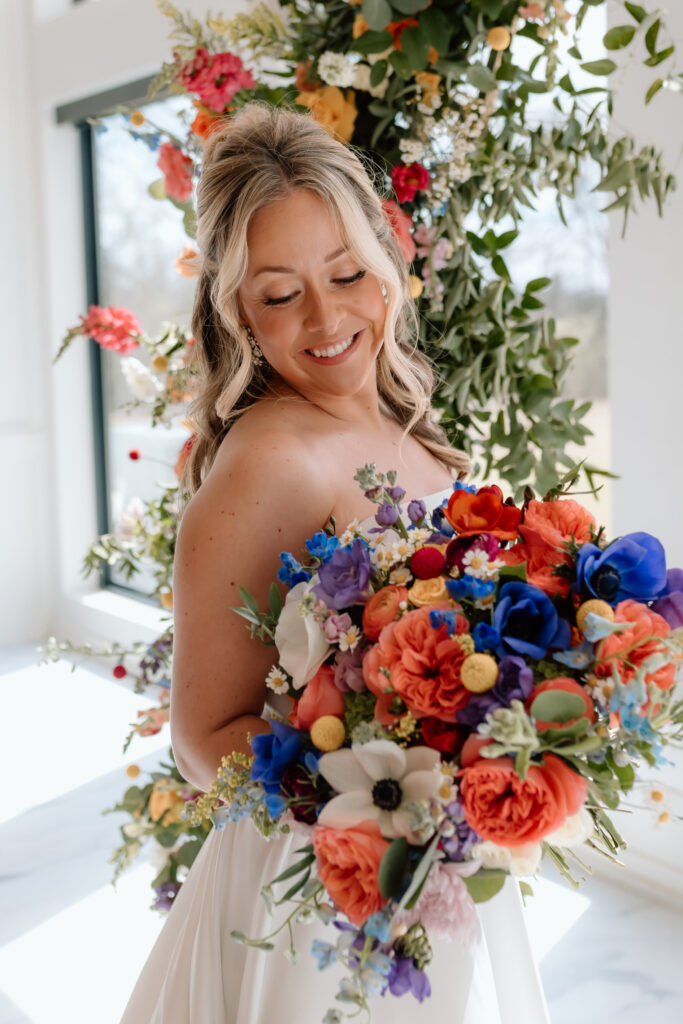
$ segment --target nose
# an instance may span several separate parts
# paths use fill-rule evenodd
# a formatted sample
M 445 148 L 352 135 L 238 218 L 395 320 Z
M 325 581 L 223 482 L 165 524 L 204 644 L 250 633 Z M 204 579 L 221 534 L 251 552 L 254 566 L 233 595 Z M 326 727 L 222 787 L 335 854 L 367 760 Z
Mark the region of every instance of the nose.
M 341 323 L 344 315 L 343 311 L 338 303 L 334 294 L 324 289 L 310 288 L 307 295 L 304 325 L 306 329 L 327 336 L 333 336 Z

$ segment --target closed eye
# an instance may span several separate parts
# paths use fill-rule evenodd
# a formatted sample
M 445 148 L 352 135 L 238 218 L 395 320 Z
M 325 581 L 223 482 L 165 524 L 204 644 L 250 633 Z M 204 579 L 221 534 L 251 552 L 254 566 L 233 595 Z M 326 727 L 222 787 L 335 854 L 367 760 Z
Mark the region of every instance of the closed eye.
M 366 270 L 361 270 L 350 277 L 333 279 L 333 283 L 343 287 L 355 284 L 364 278 L 366 274 Z M 276 298 L 267 298 L 263 299 L 263 304 L 267 306 L 276 306 L 285 304 L 295 297 L 297 293 L 295 292 L 288 295 Z

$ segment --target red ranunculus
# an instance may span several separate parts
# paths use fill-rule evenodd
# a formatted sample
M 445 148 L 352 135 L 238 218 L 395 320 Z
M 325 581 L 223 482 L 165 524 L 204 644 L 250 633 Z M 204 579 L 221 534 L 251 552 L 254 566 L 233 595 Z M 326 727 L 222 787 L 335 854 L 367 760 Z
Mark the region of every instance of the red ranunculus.
M 392 186 L 400 203 L 411 202 L 414 198 L 417 191 L 423 191 L 428 187 L 430 179 L 429 172 L 420 164 L 415 162 L 409 165 L 401 163 L 395 166 L 391 172 L 391 178 Z
M 449 500 L 445 515 L 448 521 L 460 537 L 486 533 L 501 539 L 511 540 L 517 538 L 523 512 L 513 505 L 504 504 L 502 492 L 496 485 L 481 488 L 474 494 L 464 489 L 454 491 Z

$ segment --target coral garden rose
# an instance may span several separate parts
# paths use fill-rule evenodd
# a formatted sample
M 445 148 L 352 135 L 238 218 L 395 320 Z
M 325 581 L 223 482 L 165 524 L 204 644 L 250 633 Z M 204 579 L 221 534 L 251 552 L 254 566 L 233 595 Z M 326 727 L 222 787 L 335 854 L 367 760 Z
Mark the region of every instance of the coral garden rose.
M 496 485 L 479 488 L 475 494 L 464 488 L 455 490 L 449 500 L 445 514 L 447 519 L 458 535 L 465 536 L 487 533 L 501 540 L 505 539 L 510 540 L 516 538 L 522 517 L 522 511 L 513 505 L 504 504 L 502 491 Z
M 537 587 L 550 597 L 556 596 L 567 597 L 570 587 L 570 580 L 555 573 L 554 566 L 570 565 L 571 561 L 568 555 L 544 544 L 530 546 L 524 543 L 519 543 L 510 548 L 501 550 L 499 554 L 500 560 L 510 566 L 526 564 L 527 583 Z
M 299 729 L 309 730 L 314 721 L 320 717 L 330 715 L 339 717 L 343 716 L 345 708 L 343 695 L 335 683 L 335 673 L 332 667 L 324 664 L 308 683 L 290 718 L 292 725 Z
M 309 109 L 317 122 L 331 135 L 346 143 L 350 142 L 353 134 L 357 111 L 354 91 L 349 89 L 345 92 L 336 86 L 327 85 L 313 91 L 300 92 L 295 99 L 296 103 Z
M 573 539 L 581 545 L 590 542 L 591 530 L 597 532 L 594 517 L 580 504 L 570 499 L 560 499 L 556 501 L 543 501 L 532 500 L 526 508 L 522 525 L 519 530 L 525 542 L 531 546 L 545 545 L 552 548 L 561 549 L 563 544 Z
M 379 890 L 378 873 L 381 860 L 389 845 L 382 837 L 376 822 L 368 821 L 344 830 L 327 827 L 317 827 L 313 834 L 313 846 L 317 861 L 318 875 L 337 907 L 357 926 L 362 925 L 370 915 L 379 911 L 384 903 Z
M 408 601 L 408 591 L 404 586 L 396 585 L 388 585 L 379 590 L 370 599 L 363 610 L 363 630 L 367 638 L 373 641 L 377 640 L 382 629 L 385 625 L 399 618 L 401 611 L 401 604 Z
M 588 781 L 573 770 L 557 756 L 546 753 L 543 763 L 530 766 L 523 781 L 515 771 L 514 760 L 509 757 L 478 760 L 462 770 L 460 777 L 460 791 L 466 821 L 482 838 L 512 848 L 537 842 L 558 829 L 569 816 L 576 814 L 585 801 Z
M 416 255 L 416 245 L 412 235 L 412 220 L 394 201 L 384 199 L 382 203 L 382 208 L 395 236 L 401 252 L 406 263 L 412 263 Z
M 103 307 L 91 305 L 87 316 L 80 316 L 82 334 L 91 338 L 101 347 L 124 355 L 130 352 L 139 345 L 138 337 L 142 334 L 142 328 L 134 314 L 124 308 L 118 308 L 113 306 Z
M 666 637 L 670 631 L 669 623 L 653 610 L 636 600 L 628 600 L 619 603 L 615 609 L 615 622 L 634 623 L 622 633 L 610 635 L 599 644 L 596 650 L 597 662 L 594 671 L 598 677 L 612 676 L 612 666 L 616 666 L 622 681 L 629 681 L 646 658 L 665 649 L 656 639 Z M 675 681 L 676 665 L 669 663 L 646 675 L 647 684 L 651 682 L 663 689 L 669 689 Z
M 434 629 L 430 622 L 430 607 L 413 610 L 384 628 L 377 643 L 366 655 L 363 662 L 363 674 L 367 687 L 378 696 L 374 716 L 381 722 L 390 723 L 394 717 L 389 710 L 394 697 L 400 697 L 416 719 L 431 715 L 445 721 L 455 722 L 457 713 L 469 698 L 469 692 L 462 686 L 460 671 L 465 654 L 460 644 L 450 637 L 446 624 Z M 392 692 L 386 693 L 388 687 Z
M 164 186 L 167 196 L 180 202 L 184 202 L 189 199 L 192 193 L 192 160 L 169 142 L 161 144 L 157 164 L 164 177 Z

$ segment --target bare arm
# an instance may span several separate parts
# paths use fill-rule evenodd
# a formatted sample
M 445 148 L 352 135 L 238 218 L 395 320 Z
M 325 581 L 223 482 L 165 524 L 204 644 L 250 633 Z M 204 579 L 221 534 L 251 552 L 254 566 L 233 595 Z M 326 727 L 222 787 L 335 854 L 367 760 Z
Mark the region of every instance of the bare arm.
M 236 443 L 215 466 L 187 508 L 180 527 L 174 565 L 174 649 L 171 697 L 171 727 L 173 750 L 181 774 L 200 789 L 207 790 L 215 777 L 222 756 L 234 750 L 250 752 L 246 733 L 268 732 L 268 725 L 260 717 L 266 694 L 265 677 L 271 665 L 277 662 L 277 650 L 251 639 L 245 621 L 230 609 L 241 604 L 237 586 L 245 586 L 265 609 L 270 582 L 275 578 L 281 550 L 302 551 L 305 540 L 324 524 L 331 508 L 331 500 L 320 480 L 320 470 L 297 440 L 269 433 L 246 446 Z

